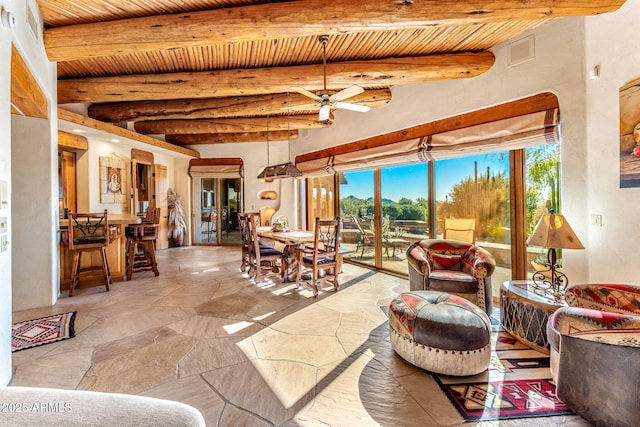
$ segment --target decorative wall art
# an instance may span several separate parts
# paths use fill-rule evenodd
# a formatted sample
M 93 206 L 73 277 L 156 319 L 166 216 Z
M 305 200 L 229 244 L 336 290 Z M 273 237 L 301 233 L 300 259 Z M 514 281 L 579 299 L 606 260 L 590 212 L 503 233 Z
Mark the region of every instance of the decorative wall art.
M 619 93 L 620 103 L 620 188 L 640 187 L 640 78 L 628 83 L 620 89 Z
M 128 202 L 127 195 L 128 184 L 127 175 L 127 160 L 114 154 L 110 156 L 105 156 L 99 157 L 100 189 L 100 203 L 107 203 L 124 204 Z

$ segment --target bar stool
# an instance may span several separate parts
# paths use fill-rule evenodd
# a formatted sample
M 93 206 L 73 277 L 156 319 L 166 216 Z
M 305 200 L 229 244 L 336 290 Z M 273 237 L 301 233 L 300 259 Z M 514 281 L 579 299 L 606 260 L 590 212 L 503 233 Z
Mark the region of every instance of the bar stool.
M 155 254 L 155 243 L 157 236 L 159 226 L 160 212 L 160 208 L 148 208 L 145 219 L 140 223 L 136 224 L 131 224 L 125 227 L 126 247 L 125 245 L 126 270 L 127 280 L 131 280 L 133 272 L 153 271 L 156 277 L 159 275 Z
M 109 237 L 110 229 L 108 225 L 108 214 L 106 209 L 103 213 L 77 213 L 69 212 L 69 237 L 68 239 L 69 249 L 74 253 L 74 257 L 69 288 L 69 297 L 73 297 L 73 291 L 79 282 L 80 276 L 85 274 L 95 276 L 95 272 L 101 270 L 105 281 L 106 291 L 109 291 L 109 286 L 112 282 L 106 249 L 110 241 Z M 81 267 L 81 263 L 82 253 L 100 251 L 102 260 L 101 266 L 97 266 Z

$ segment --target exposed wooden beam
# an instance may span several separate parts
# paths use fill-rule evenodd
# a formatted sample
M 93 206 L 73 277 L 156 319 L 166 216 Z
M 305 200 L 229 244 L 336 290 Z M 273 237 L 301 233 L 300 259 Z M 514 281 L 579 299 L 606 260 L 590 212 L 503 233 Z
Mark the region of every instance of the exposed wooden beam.
M 214 98 L 289 92 L 292 86 L 301 86 L 310 91 L 323 90 L 323 64 L 301 66 L 172 73 L 163 74 L 119 76 L 66 79 L 58 81 L 58 100 L 59 104 L 85 102 L 94 103 L 124 101 L 160 100 L 191 98 Z M 327 89 L 336 90 L 357 84 L 365 88 L 387 87 L 400 84 L 475 77 L 485 72 L 494 64 L 495 58 L 492 52 L 468 52 L 464 53 L 425 56 L 341 62 L 327 64 Z
M 208 134 L 210 133 L 196 134 L 166 134 L 164 139 L 168 142 L 179 145 L 214 144 L 246 142 L 277 141 L 287 140 L 287 130 L 283 131 L 255 132 Z M 298 137 L 298 130 L 290 130 L 288 139 L 293 140 Z
M 58 146 L 63 147 L 88 151 L 88 141 L 86 137 L 79 135 L 62 131 L 58 131 Z
M 11 106 L 12 113 L 16 113 L 31 117 L 42 118 L 48 118 L 48 99 L 29 69 L 16 47 L 12 43 L 11 60 Z
M 58 107 L 58 117 L 59 119 L 105 132 L 147 144 L 156 147 L 164 149 L 192 157 L 199 158 L 201 153 L 191 149 L 174 145 L 158 139 L 139 134 L 130 130 L 121 128 L 117 126 L 99 121 Z
M 222 98 L 196 99 L 186 99 L 159 101 L 140 101 L 103 103 L 89 105 L 88 116 L 101 121 L 112 122 L 169 119 L 191 119 L 237 117 L 260 116 L 271 114 L 286 114 L 290 108 L 309 106 L 309 112 L 317 109 L 309 98 L 297 93 L 282 94 L 276 94 Z M 384 106 L 391 100 L 391 91 L 387 89 L 372 89 L 350 98 L 346 101 L 368 106 Z
M 321 0 L 301 0 L 221 9 L 82 24 L 44 30 L 44 41 L 47 54 L 51 62 L 161 50 L 226 43 L 230 44 L 253 40 L 261 40 L 325 34 L 329 35 L 355 31 L 392 30 L 400 28 L 418 28 L 427 26 L 483 23 L 499 21 L 539 19 L 567 16 L 584 16 L 616 11 L 625 0 L 509 0 L 490 3 L 479 0 L 460 2 L 436 0 L 411 1 L 381 0 L 364 2 L 356 0 L 331 1 Z
M 371 137 L 348 143 L 296 156 L 295 163 L 310 161 L 315 159 L 328 157 L 355 152 L 361 150 L 379 147 L 394 143 L 423 137 L 440 133 L 523 115 L 559 108 L 558 98 L 553 93 L 545 92 L 527 98 L 506 103 L 476 111 L 465 113 L 455 116 Z
M 244 118 L 209 119 L 141 121 L 134 123 L 135 131 L 144 134 L 171 134 L 222 133 L 260 132 L 274 130 L 327 128 L 330 124 L 318 122 L 318 114 L 305 114 L 301 115 L 266 117 Z

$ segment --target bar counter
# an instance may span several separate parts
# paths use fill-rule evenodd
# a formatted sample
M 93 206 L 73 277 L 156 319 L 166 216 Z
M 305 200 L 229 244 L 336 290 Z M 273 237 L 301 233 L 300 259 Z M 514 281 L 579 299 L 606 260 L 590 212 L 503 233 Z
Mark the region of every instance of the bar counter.
M 130 214 L 108 214 L 108 224 L 111 230 L 111 237 L 109 246 L 107 248 L 107 255 L 111 273 L 112 281 L 122 281 L 126 274 L 125 267 L 125 246 L 126 240 L 124 234 L 124 229 L 127 225 L 137 223 L 141 221 L 138 216 Z M 69 289 L 69 283 L 73 262 L 73 252 L 69 250 L 68 241 L 68 233 L 69 219 L 60 219 L 59 224 L 61 236 L 59 245 L 60 267 L 60 291 Z M 83 268 L 92 265 L 101 265 L 102 260 L 100 255 L 97 251 L 88 256 L 83 257 L 80 264 Z M 88 287 L 97 284 L 105 284 L 95 280 L 91 280 L 81 279 L 78 288 Z

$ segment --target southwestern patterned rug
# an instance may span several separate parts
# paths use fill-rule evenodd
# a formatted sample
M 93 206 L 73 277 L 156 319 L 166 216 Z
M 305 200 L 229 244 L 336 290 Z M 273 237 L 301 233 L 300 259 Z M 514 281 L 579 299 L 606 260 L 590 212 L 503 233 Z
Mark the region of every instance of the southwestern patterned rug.
M 54 315 L 42 318 L 16 323 L 12 325 L 12 352 L 15 352 L 75 337 L 74 322 L 77 311 L 65 313 Z
M 549 369 L 549 357 L 523 345 L 498 327 L 494 326 L 495 331 L 492 335 L 492 356 L 489 370 L 472 377 L 454 377 L 433 374 L 440 387 L 466 421 L 480 421 L 562 415 L 573 412 L 555 396 L 555 388 Z

